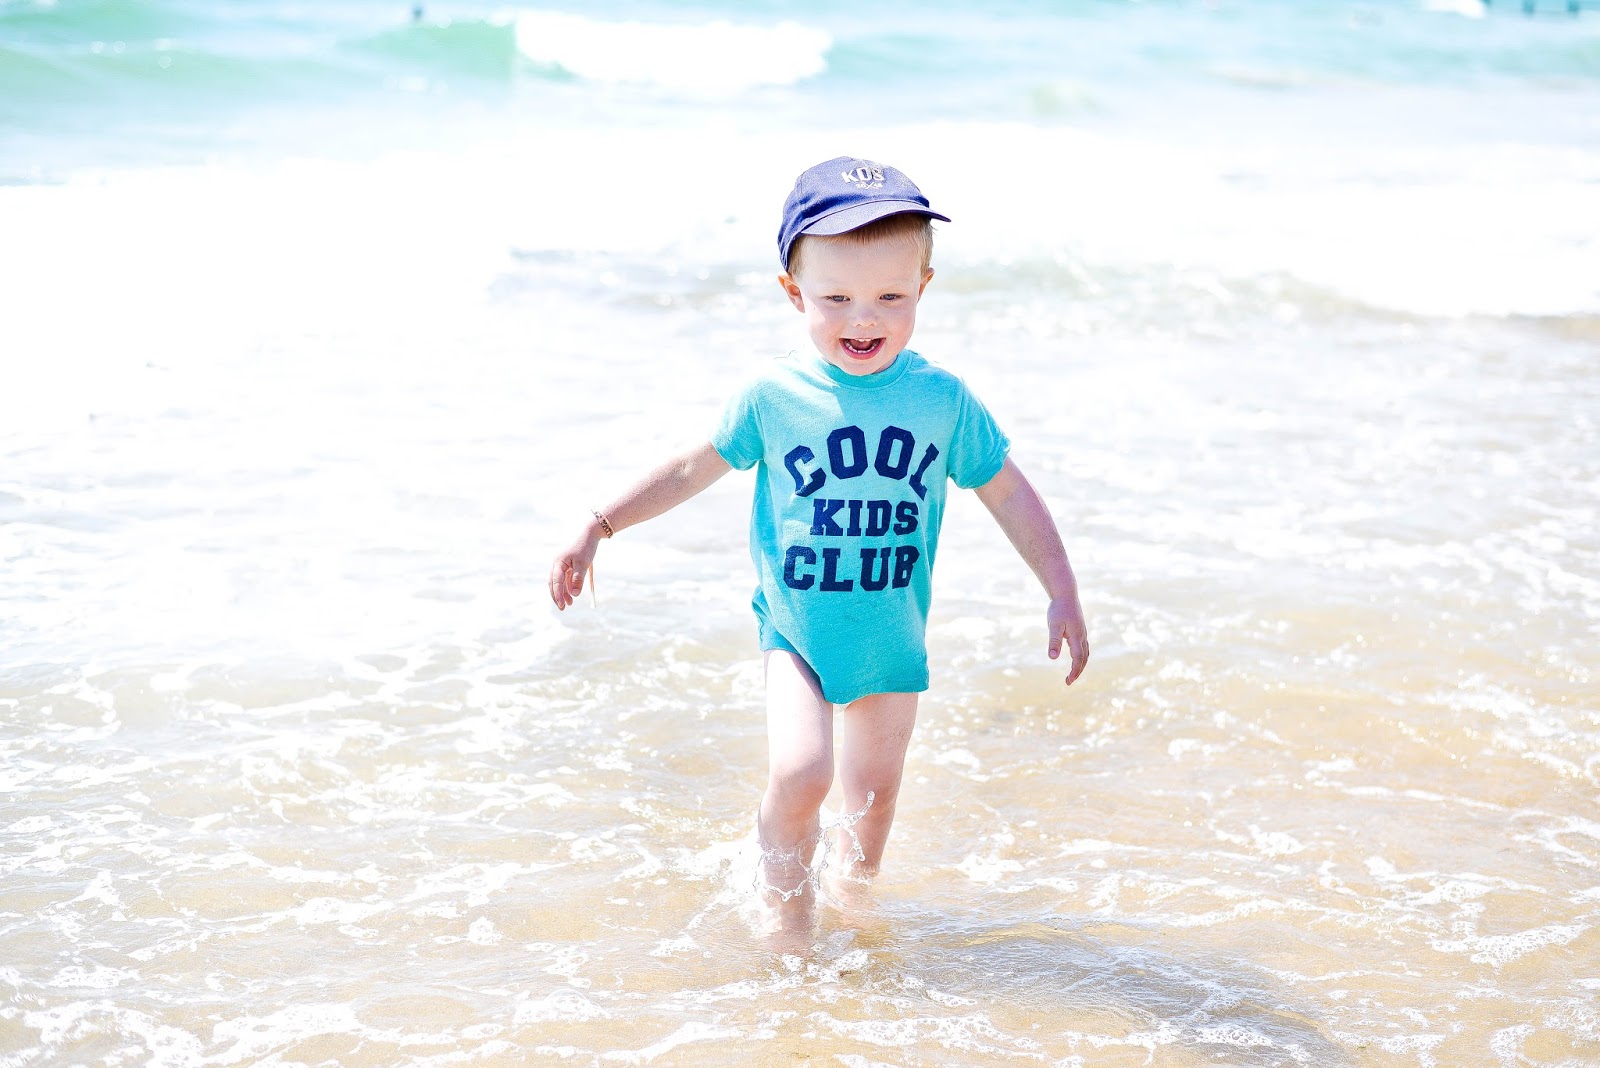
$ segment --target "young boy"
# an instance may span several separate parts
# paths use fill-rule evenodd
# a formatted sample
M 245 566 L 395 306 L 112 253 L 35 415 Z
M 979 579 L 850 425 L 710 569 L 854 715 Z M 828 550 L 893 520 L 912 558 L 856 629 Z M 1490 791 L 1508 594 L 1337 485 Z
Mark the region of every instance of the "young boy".
M 804 889 L 816 886 L 820 809 L 835 778 L 836 705 L 840 778 L 845 812 L 865 811 L 839 834 L 859 877 L 876 874 L 892 822 L 920 692 L 928 687 L 925 627 L 931 596 L 930 580 L 948 481 L 974 489 L 1048 593 L 1048 656 L 1058 658 L 1064 641 L 1071 657 L 1069 686 L 1083 671 L 1089 650 L 1076 583 L 1055 525 L 1041 497 L 1007 455 L 1009 442 L 980 402 L 959 379 L 908 349 L 920 297 L 931 278 L 931 218 L 946 221 L 903 173 L 869 161 L 840 157 L 802 173 L 786 202 L 779 238 L 781 288 L 805 319 L 815 351 L 779 358 L 731 399 L 710 439 L 659 466 L 599 512 L 552 565 L 549 581 L 553 603 L 563 610 L 579 595 L 601 540 L 660 514 L 701 492 L 732 468 L 757 468 L 750 546 L 760 582 L 752 600 L 765 659 L 770 778 L 757 816 L 766 891 L 788 928 L 810 922 Z

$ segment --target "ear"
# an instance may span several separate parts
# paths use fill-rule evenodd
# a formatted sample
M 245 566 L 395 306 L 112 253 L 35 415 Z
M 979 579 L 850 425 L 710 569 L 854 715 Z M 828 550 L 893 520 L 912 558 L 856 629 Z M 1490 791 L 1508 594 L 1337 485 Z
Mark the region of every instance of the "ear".
M 777 277 L 778 282 L 794 307 L 801 312 L 805 311 L 804 299 L 796 279 L 787 272 L 781 272 Z
M 934 271 L 931 267 L 925 270 L 918 288 L 918 299 L 920 299 L 928 284 L 934 276 Z

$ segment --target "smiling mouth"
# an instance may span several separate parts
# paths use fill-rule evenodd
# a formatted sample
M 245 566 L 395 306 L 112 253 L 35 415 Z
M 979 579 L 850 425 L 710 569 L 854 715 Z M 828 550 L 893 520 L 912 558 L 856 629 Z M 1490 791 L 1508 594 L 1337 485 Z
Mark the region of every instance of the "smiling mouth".
M 842 339 L 842 346 L 849 355 L 858 359 L 869 359 L 878 354 L 883 345 L 884 337 L 865 339 Z

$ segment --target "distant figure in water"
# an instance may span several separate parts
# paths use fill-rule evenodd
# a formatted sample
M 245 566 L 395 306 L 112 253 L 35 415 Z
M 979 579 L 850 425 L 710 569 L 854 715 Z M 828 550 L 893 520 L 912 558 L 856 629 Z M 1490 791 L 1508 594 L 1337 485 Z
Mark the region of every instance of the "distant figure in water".
M 1045 588 L 1048 656 L 1070 655 L 1069 686 L 1083 671 L 1090 652 L 1075 577 L 1048 507 L 1009 455 L 1009 438 L 961 379 L 908 349 L 919 301 L 931 277 L 932 219 L 946 220 L 903 173 L 872 161 L 840 157 L 803 172 L 785 203 L 779 237 L 780 287 L 805 320 L 814 352 L 794 352 L 769 363 L 732 395 L 709 439 L 666 461 L 590 517 L 550 567 L 549 591 L 558 610 L 573 605 L 592 569 L 600 541 L 684 503 L 733 469 L 757 469 L 749 539 L 759 581 L 752 602 L 765 661 L 769 778 L 756 823 L 763 856 L 759 882 L 771 933 L 798 949 L 811 934 L 817 894 L 833 847 L 842 860 L 829 875 L 830 889 L 846 897 L 878 872 L 893 819 L 920 694 L 930 684 L 925 634 L 935 554 L 949 481 L 975 491 Z M 835 778 L 835 708 L 840 705 L 838 770 L 847 816 L 834 825 L 832 842 L 818 817 Z
M 424 16 L 424 7 L 420 4 L 414 4 L 411 10 L 412 21 L 415 23 L 423 21 Z

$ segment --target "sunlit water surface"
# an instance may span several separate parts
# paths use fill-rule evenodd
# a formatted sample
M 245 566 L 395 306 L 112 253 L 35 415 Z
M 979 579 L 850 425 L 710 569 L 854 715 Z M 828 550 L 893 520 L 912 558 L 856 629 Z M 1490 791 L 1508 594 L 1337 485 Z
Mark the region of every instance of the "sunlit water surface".
M 1427 140 L 1294 137 L 1295 106 L 1263 105 L 1268 140 L 1241 121 L 1227 138 L 961 121 L 772 133 L 731 119 L 617 133 L 487 124 L 435 149 L 100 169 L 0 188 L 0 351 L 0 1064 L 730 1064 L 1592 1066 L 1600 1061 L 1600 710 L 1593 667 L 1600 608 L 1600 272 L 1598 157 L 1564 134 L 1484 154 L 1478 130 Z M 956 222 L 942 229 L 916 347 L 966 377 L 999 417 L 1060 522 L 1083 587 L 1094 655 L 1070 692 L 1044 654 L 1043 601 L 1026 569 L 970 494 L 951 505 L 936 580 L 932 667 L 886 867 L 869 903 L 824 906 L 814 945 L 786 956 L 754 934 L 752 822 L 765 771 L 761 674 L 750 613 L 746 474 L 603 547 L 597 601 L 557 616 L 543 591 L 548 559 L 590 508 L 671 450 L 705 437 L 732 382 L 805 336 L 771 278 L 776 206 L 796 170 L 861 144 L 912 172 Z M 1050 178 L 1055 202 L 1008 194 L 994 162 Z

